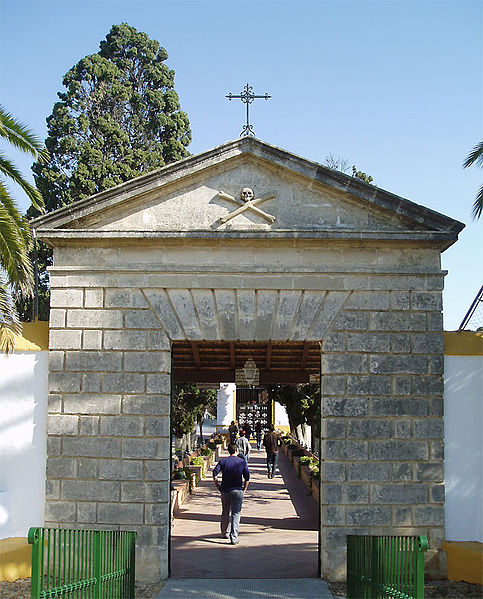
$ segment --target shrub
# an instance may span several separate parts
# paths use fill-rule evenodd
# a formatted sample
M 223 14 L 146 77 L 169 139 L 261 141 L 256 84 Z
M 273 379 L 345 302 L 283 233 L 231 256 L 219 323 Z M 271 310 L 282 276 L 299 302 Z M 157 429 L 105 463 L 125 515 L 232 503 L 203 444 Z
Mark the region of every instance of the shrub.
M 311 475 L 313 479 L 318 480 L 319 480 L 320 476 L 319 467 L 317 466 L 315 466 L 311 468 Z
M 192 458 L 191 457 L 190 463 L 195 466 L 202 466 L 204 465 L 204 461 L 203 457 L 199 456 L 196 457 Z
M 212 453 L 213 453 L 211 448 L 210 447 L 206 447 L 202 449 L 201 452 L 203 456 L 211 457 Z
M 300 464 L 302 465 L 309 466 L 313 464 L 315 464 L 312 457 L 304 455 L 300 457 Z

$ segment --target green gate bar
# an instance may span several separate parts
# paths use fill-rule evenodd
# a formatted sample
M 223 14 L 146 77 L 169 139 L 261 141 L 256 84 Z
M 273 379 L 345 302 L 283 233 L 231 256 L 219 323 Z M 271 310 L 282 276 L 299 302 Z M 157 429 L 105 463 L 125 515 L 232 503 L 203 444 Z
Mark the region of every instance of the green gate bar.
M 136 533 L 131 531 L 115 531 L 81 530 L 36 527 L 29 529 L 28 540 L 32 548 L 31 599 L 47 599 L 53 597 L 84 599 L 132 599 L 135 595 L 135 553 Z
M 347 535 L 347 599 L 424 599 L 424 554 L 428 549 L 428 542 L 426 536 L 375 536 Z

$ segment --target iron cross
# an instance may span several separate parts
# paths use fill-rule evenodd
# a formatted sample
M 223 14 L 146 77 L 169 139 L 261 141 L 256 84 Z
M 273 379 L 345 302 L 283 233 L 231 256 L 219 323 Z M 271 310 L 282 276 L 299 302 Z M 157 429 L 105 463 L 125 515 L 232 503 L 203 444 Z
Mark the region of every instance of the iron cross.
M 242 102 L 246 104 L 246 124 L 244 125 L 240 136 L 253 136 L 255 135 L 253 127 L 250 123 L 249 118 L 249 107 L 251 103 L 253 103 L 254 99 L 263 99 L 267 100 L 272 97 L 267 93 L 263 95 L 255 95 L 253 92 L 253 87 L 247 83 L 243 90 L 239 95 L 235 95 L 230 92 L 226 97 L 231 101 L 233 99 L 241 99 Z

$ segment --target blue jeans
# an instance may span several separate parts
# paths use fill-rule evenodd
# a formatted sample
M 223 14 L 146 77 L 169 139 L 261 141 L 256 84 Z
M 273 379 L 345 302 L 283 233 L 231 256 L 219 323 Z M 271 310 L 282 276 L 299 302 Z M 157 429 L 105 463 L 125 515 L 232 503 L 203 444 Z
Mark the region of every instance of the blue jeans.
M 262 433 L 260 432 L 261 433 L 257 433 L 256 436 L 257 450 L 261 451 L 262 441 Z
M 230 540 L 233 542 L 237 540 L 239 532 L 239 526 L 241 515 L 241 511 L 243 500 L 243 491 L 240 489 L 236 489 L 228 492 L 221 492 L 222 511 L 221 520 L 221 534 L 227 534 L 230 521 L 230 511 L 231 513 L 231 519 Z
M 275 453 L 267 453 L 267 458 L 266 458 L 268 474 L 274 476 L 277 465 L 278 457 L 278 452 L 273 452 Z

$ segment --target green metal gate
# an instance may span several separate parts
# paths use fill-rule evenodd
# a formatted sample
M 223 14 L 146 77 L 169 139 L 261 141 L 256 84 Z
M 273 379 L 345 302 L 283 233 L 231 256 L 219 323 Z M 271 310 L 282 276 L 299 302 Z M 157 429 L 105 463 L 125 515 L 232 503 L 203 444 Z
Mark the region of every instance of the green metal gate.
M 428 548 L 427 538 L 423 536 L 369 536 L 347 535 L 347 599 L 424 599 L 424 553 Z
M 28 541 L 32 546 L 31 599 L 41 599 L 55 597 L 82 599 L 132 599 L 135 595 L 135 551 L 136 533 L 129 531 L 113 531 L 79 530 L 37 527 L 29 530 Z

